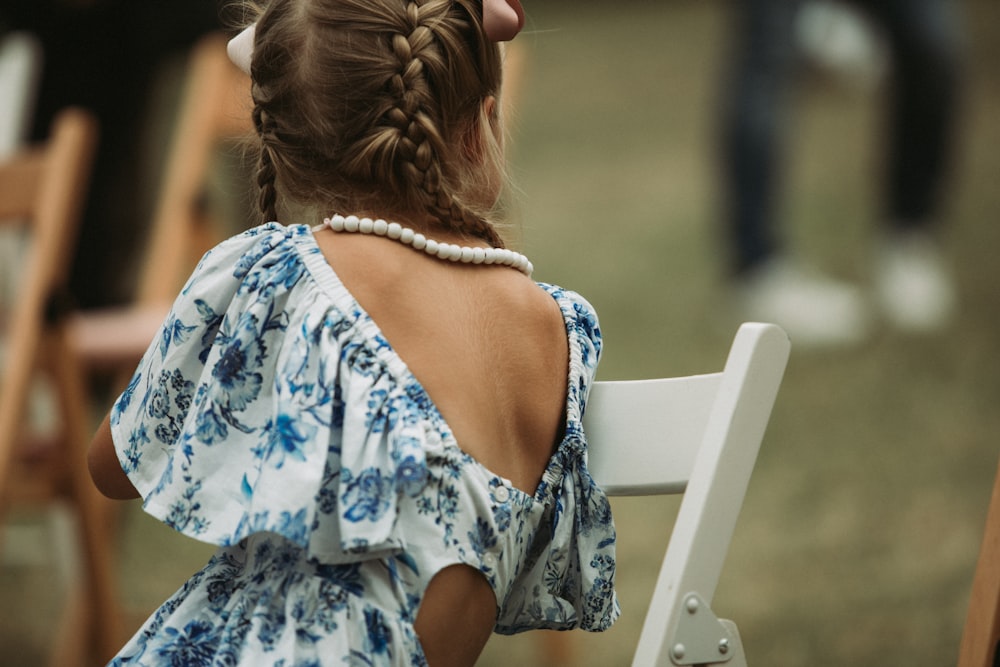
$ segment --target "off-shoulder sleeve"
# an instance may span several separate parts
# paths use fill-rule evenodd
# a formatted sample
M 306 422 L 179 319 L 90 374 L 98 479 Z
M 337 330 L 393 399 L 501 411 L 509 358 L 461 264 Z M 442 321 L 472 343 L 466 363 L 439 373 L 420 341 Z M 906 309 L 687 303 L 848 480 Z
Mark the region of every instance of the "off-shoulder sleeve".
M 570 346 L 570 381 L 568 390 L 566 434 L 543 478 L 540 494 L 547 503 L 548 529 L 539 533 L 530 556 L 501 608 L 496 631 L 505 635 L 532 629 L 582 629 L 598 632 L 609 628 L 621 613 L 615 589 L 615 555 L 616 535 L 609 500 L 590 475 L 586 462 L 586 438 L 582 426 L 583 413 L 602 349 L 602 339 L 596 311 L 581 295 L 549 285 L 543 285 L 558 301 L 566 319 Z
M 411 413 L 419 407 L 388 370 L 378 351 L 385 342 L 357 329 L 361 315 L 353 301 L 331 299 L 313 277 L 325 264 L 314 243 L 301 243 L 309 228 L 268 225 L 255 229 L 218 246 L 204 258 L 184 288 L 162 328 L 112 412 L 112 431 L 121 466 L 142 496 L 145 510 L 180 532 L 215 545 L 231 545 L 256 532 L 277 532 L 325 563 L 358 560 L 401 548 L 395 529 L 399 499 L 419 493 L 427 476 L 424 454 L 425 428 Z

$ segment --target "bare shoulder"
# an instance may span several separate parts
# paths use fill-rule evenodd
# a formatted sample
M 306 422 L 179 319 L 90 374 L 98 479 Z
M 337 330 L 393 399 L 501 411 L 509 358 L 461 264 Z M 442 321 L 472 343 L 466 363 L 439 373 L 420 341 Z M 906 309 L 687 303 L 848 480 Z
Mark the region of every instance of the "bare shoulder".
M 411 325 L 416 321 L 436 322 L 448 329 L 465 319 L 502 325 L 491 331 L 501 336 L 504 331 L 543 327 L 557 333 L 562 330 L 563 320 L 559 306 L 553 296 L 527 276 L 510 267 L 454 264 L 434 258 L 383 238 L 322 232 L 317 235 L 317 243 L 341 281 L 376 321 L 385 328 L 392 329 L 394 321 L 400 320 Z

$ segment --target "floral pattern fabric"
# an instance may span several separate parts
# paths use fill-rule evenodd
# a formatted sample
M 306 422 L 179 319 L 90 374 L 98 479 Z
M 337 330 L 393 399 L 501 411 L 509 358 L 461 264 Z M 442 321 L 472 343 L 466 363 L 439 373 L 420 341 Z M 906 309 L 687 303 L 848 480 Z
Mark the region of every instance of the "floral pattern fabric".
M 269 223 L 221 243 L 203 258 L 111 414 L 112 431 L 121 466 L 142 496 L 145 510 L 181 533 L 220 546 L 214 557 L 152 615 L 111 664 L 120 665 L 416 666 L 426 664 L 412 625 L 423 594 L 433 575 L 452 564 L 466 564 L 484 573 L 498 600 L 496 632 L 513 633 L 536 628 L 604 630 L 620 613 L 614 590 L 614 529 L 608 500 L 587 472 L 582 413 L 601 349 L 600 331 L 593 308 L 576 293 L 539 283 L 559 304 L 566 323 L 570 354 L 565 434 L 533 495 L 517 489 L 464 453 L 424 389 L 326 262 L 308 227 Z

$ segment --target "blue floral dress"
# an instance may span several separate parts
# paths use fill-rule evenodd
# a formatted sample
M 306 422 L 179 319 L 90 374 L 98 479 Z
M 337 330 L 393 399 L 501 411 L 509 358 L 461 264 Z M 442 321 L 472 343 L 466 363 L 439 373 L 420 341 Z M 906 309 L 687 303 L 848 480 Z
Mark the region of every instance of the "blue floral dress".
M 534 495 L 522 492 L 463 452 L 426 392 L 327 263 L 308 227 L 269 223 L 221 243 L 203 258 L 111 414 L 112 432 L 120 463 L 143 498 L 145 510 L 181 533 L 220 547 L 210 561 L 162 605 L 113 660 L 114 665 L 416 666 L 426 664 L 413 624 L 424 590 L 436 572 L 453 564 L 468 564 L 485 574 L 498 602 L 496 631 L 509 634 L 536 628 L 604 630 L 620 613 L 614 590 L 615 533 L 608 501 L 587 472 L 582 415 L 602 343 L 594 311 L 580 296 L 551 285 L 540 285 L 559 303 L 567 327 L 570 355 L 565 437 L 553 455 Z

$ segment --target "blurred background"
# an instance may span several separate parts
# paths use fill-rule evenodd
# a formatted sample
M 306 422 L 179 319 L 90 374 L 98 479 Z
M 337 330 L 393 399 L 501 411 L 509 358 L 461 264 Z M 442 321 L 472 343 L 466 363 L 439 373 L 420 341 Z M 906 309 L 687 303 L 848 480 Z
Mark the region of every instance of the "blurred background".
M 952 665 L 955 661 L 1000 445 L 1000 152 L 1000 7 L 996 0 L 960 0 L 963 30 L 962 95 L 942 219 L 944 253 L 954 271 L 959 301 L 956 318 L 942 331 L 913 336 L 881 324 L 857 345 L 828 348 L 795 345 L 713 606 L 717 614 L 737 621 L 751 666 Z M 707 372 L 720 369 L 739 320 L 730 303 L 718 158 L 719 108 L 734 0 L 618 0 L 606 3 L 528 0 L 528 25 L 515 44 L 521 66 L 512 97 L 510 166 L 518 189 L 511 199 L 512 233 L 536 266 L 535 279 L 571 287 L 589 298 L 600 314 L 606 347 L 598 377 L 605 380 Z M 781 213 L 789 247 L 825 271 L 863 286 L 871 284 L 879 215 L 887 82 L 877 53 L 847 63 L 814 62 L 796 72 L 794 110 L 785 129 L 788 166 Z M 619 531 L 619 589 L 624 616 L 604 635 L 532 633 L 491 639 L 480 665 L 629 665 L 678 501 L 632 498 L 612 502 Z M 186 23 L 181 4 L 173 12 L 183 34 L 159 49 L 135 109 L 142 181 L 120 189 L 136 199 L 119 215 L 129 242 L 115 244 L 116 232 L 84 226 L 84 237 L 103 249 L 95 261 L 108 273 L 78 278 L 80 302 L 99 304 L 124 299 L 158 175 L 186 47 L 216 21 L 205 0 Z M 36 534 L 20 529 L 5 545 L 0 575 L 0 666 L 42 665 L 64 594 L 46 556 L 54 547 Z M 211 549 L 174 534 L 129 504 L 120 515 L 119 572 L 130 632 L 208 558 Z M 16 529 L 30 528 L 38 516 L 13 514 Z M 241 201 L 247 190 L 234 185 L 227 193 Z M 103 127 L 105 139 L 113 142 L 117 128 Z

